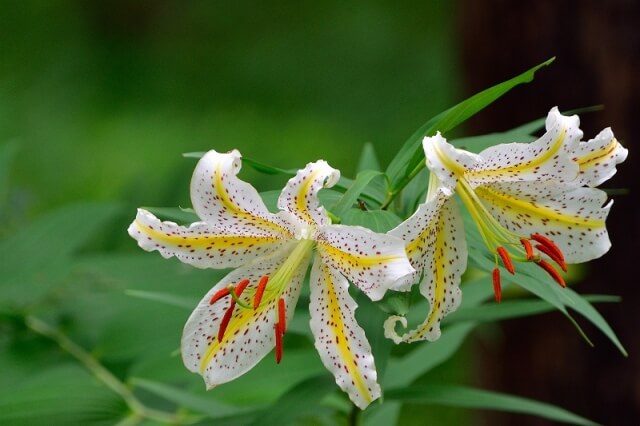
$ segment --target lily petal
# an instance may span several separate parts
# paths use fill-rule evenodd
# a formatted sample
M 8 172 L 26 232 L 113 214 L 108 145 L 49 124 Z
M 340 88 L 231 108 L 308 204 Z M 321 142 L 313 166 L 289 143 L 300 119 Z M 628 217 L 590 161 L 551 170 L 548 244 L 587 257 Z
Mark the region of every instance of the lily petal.
M 388 232 L 388 234 L 402 239 L 405 243 L 405 250 L 408 258 L 411 264 L 417 271 L 407 276 L 394 285 L 394 289 L 401 288 L 416 283 L 429 263 L 428 256 L 433 251 L 437 229 L 437 223 L 442 208 L 444 204 L 454 193 L 447 188 L 440 188 L 432 199 L 420 205 L 414 214 L 395 228 Z
M 464 232 L 464 225 L 455 199 L 447 198 L 435 216 L 429 215 L 432 219 L 425 224 L 420 237 L 416 240 L 423 248 L 423 257 L 417 267 L 424 266 L 424 276 L 420 286 L 420 292 L 429 302 L 429 311 L 424 322 L 415 329 L 401 336 L 396 333 L 395 328 L 397 322 L 401 322 L 406 328 L 406 321 L 405 317 L 391 316 L 385 323 L 385 336 L 397 342 L 412 342 L 422 340 L 435 341 L 441 336 L 440 323 L 445 316 L 456 310 L 460 303 L 462 296 L 459 285 L 467 263 L 467 249 Z M 417 231 L 413 230 L 412 235 Z
M 595 138 L 585 142 L 580 142 L 573 153 L 573 159 L 578 163 L 580 171 L 576 183 L 582 185 L 593 187 L 597 186 L 609 179 L 616 173 L 616 165 L 623 162 L 627 158 L 628 151 L 618 142 L 610 128 L 606 128 L 598 134 Z
M 273 253 L 286 243 L 277 236 L 222 231 L 204 222 L 195 222 L 188 227 L 180 226 L 173 222 L 163 222 L 149 212 L 143 209 L 138 209 L 136 218 L 128 228 L 129 235 L 137 240 L 139 246 L 147 251 L 157 251 L 165 258 L 176 257 L 181 261 L 199 268 L 226 268 L 235 267 L 249 263 L 256 257 Z
M 319 203 L 318 192 L 323 188 L 329 188 L 336 184 L 340 177 L 340 172 L 329 166 L 327 162 L 320 160 L 313 163 L 309 163 L 304 169 L 298 171 L 296 175 L 288 181 L 281 193 L 278 200 L 278 207 L 283 210 L 290 213 L 298 219 L 305 223 L 319 226 L 329 224 L 330 222 L 325 210 Z
M 319 229 L 316 236 L 317 250 L 325 263 L 338 270 L 373 300 L 378 300 L 383 297 L 387 289 L 392 288 L 395 282 L 415 271 L 407 259 L 402 240 L 393 236 L 375 233 L 364 227 L 339 225 L 328 225 Z
M 505 228 L 520 235 L 529 235 L 533 233 L 539 233 L 551 238 L 562 251 L 567 263 L 579 263 L 600 257 L 607 252 L 611 245 L 605 225 L 605 221 L 613 202 L 604 205 L 607 197 L 603 191 L 594 188 L 576 187 L 571 184 L 561 184 L 553 182 L 516 182 L 518 183 L 501 184 L 497 183 L 476 188 L 476 193 L 490 212 Z
M 268 283 L 261 305 L 253 309 L 254 297 L 261 277 L 274 275 L 278 269 L 287 259 L 292 250 L 287 249 L 267 258 L 263 257 L 248 266 L 237 269 L 229 274 L 207 293 L 188 319 L 183 332 L 181 347 L 182 356 L 185 366 L 191 371 L 202 375 L 208 389 L 232 380 L 248 371 L 275 347 L 275 325 L 278 321 L 278 299 L 283 298 L 285 303 L 287 323 L 292 318 L 309 261 L 301 262 L 280 297 L 276 295 L 266 296 L 270 289 Z M 225 314 L 231 305 L 231 297 L 227 296 L 210 304 L 212 297 L 229 285 L 235 285 L 244 280 L 249 280 L 249 284 L 243 292 L 240 298 L 248 307 L 236 306 L 220 341 L 218 337 Z
M 546 133 L 539 139 L 531 143 L 515 143 L 495 145 L 484 150 L 479 154 L 483 161 L 464 175 L 472 186 L 495 182 L 531 181 L 552 180 L 560 182 L 569 182 L 575 179 L 579 171 L 578 165 L 573 161 L 569 153 L 573 151 L 581 139 L 583 134 L 579 127 L 579 116 L 562 116 L 555 107 L 549 112 L 546 122 Z
M 365 408 L 374 400 L 380 397 L 381 390 L 379 385 L 372 352 L 363 330 L 356 321 L 354 313 L 357 305 L 348 292 L 348 282 L 341 274 L 323 262 L 320 257 L 316 256 L 310 279 L 310 313 L 311 317 L 310 326 L 315 339 L 315 346 L 325 367 L 335 376 L 337 385 L 348 394 L 353 403 L 361 409 Z
M 482 159 L 477 155 L 467 151 L 459 149 L 448 143 L 444 137 L 438 131 L 435 136 L 423 138 L 423 148 L 425 152 L 426 164 L 430 171 L 436 175 L 441 185 L 442 186 L 453 190 L 456 186 L 458 177 L 465 173 L 465 171 L 478 166 Z
M 296 230 L 279 214 L 270 213 L 254 187 L 236 177 L 241 168 L 241 154 L 236 150 L 226 153 L 221 153 L 211 150 L 200 159 L 193 174 L 191 182 L 191 198 L 194 209 L 199 217 L 206 222 L 214 224 L 220 229 L 238 234 L 247 234 L 291 238 Z

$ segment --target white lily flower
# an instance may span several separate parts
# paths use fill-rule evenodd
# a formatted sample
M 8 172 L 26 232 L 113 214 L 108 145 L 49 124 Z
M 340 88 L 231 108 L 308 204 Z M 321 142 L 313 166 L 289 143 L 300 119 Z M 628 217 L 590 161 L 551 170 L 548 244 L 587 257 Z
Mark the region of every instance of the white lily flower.
M 611 246 L 604 222 L 612 205 L 603 191 L 593 188 L 613 175 L 617 164 L 625 160 L 627 151 L 618 143 L 610 129 L 606 129 L 593 140 L 582 142 L 578 116 L 563 116 L 554 107 L 548 114 L 545 134 L 535 142 L 502 144 L 488 148 L 477 155 L 454 147 L 439 134 L 423 139 L 427 167 L 431 170 L 427 200 L 411 217 L 389 233 L 405 240 L 408 257 L 417 271 L 412 277 L 414 281 L 423 273 L 420 290 L 431 306 L 426 320 L 414 330 L 400 336 L 395 330 L 397 323 L 407 326 L 405 317 L 391 316 L 385 324 L 385 334 L 397 343 L 421 340 L 436 340 L 440 335 L 440 321 L 459 306 L 461 299 L 459 284 L 467 263 L 467 250 L 462 219 L 453 193 L 457 194 L 473 220 L 487 248 L 494 256 L 493 284 L 497 302 L 501 297 L 499 258 L 510 274 L 515 274 L 514 261 L 535 262 L 563 287 L 564 281 L 552 262 L 566 272 L 568 263 L 580 263 L 602 256 Z
M 275 214 L 268 211 L 256 190 L 236 176 L 241 166 L 241 154 L 236 150 L 225 154 L 209 151 L 198 163 L 191 182 L 191 196 L 194 209 L 202 221 L 187 227 L 161 221 L 147 211 L 140 209 L 128 232 L 144 250 L 159 251 L 164 258 L 175 257 L 198 268 L 236 268 L 211 289 L 201 301 L 185 325 L 181 347 L 183 360 L 188 369 L 202 375 L 208 388 L 230 381 L 248 371 L 275 347 L 277 363 L 281 361 L 283 335 L 293 314 L 310 260 L 314 257 L 310 280 L 310 324 L 316 347 L 325 366 L 334 374 L 337 383 L 362 410 L 381 394 L 371 348 L 361 327 L 356 323 L 354 313 L 357 305 L 348 292 L 348 279 L 373 300 L 379 300 L 394 282 L 414 271 L 406 257 L 401 239 L 354 226 L 332 225 L 318 198 L 319 189 L 332 186 L 339 180 L 339 172 L 322 160 L 309 164 L 287 183 L 278 200 L 279 213 Z

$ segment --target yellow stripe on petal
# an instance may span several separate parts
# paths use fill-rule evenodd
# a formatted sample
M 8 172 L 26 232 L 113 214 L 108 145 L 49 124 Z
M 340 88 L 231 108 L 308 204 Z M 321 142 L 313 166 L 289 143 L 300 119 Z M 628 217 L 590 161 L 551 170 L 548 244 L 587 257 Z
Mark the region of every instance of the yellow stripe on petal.
M 355 320 L 355 310 L 357 306 L 348 292 L 348 284 L 345 278 L 326 264 L 317 256 L 314 262 L 310 283 L 311 288 L 310 301 L 311 327 L 315 340 L 315 345 L 325 366 L 336 378 L 336 382 L 359 408 L 363 409 L 380 396 L 380 387 L 377 382 L 377 375 L 370 346 L 362 329 Z
M 616 172 L 616 165 L 623 162 L 626 158 L 628 153 L 626 149 L 622 146 L 614 136 L 612 130 L 608 128 L 600 132 L 595 138 L 585 142 L 581 142 L 572 154 L 579 166 L 580 172 L 576 182 L 579 185 L 585 185 L 593 187 L 597 186 L 612 177 Z
M 163 222 L 144 209 L 139 209 L 136 218 L 127 231 L 136 240 L 141 248 L 148 251 L 158 251 L 164 258 L 175 257 L 181 261 L 202 268 L 223 268 L 236 267 L 253 261 L 255 257 L 272 253 L 285 244 L 287 240 L 265 233 L 261 235 L 243 234 L 233 234 L 228 231 L 220 231 L 203 222 L 197 222 L 188 227 L 180 226 L 172 222 Z

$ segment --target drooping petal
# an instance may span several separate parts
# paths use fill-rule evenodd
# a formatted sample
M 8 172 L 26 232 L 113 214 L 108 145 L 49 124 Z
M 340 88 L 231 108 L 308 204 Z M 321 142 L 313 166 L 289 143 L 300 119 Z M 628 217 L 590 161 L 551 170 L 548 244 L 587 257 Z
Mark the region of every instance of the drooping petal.
M 329 166 L 327 162 L 320 160 L 313 163 L 309 163 L 304 169 L 298 171 L 296 175 L 288 181 L 281 193 L 278 200 L 278 207 L 283 210 L 291 214 L 303 222 L 308 224 L 320 226 L 331 223 L 324 208 L 319 204 L 318 193 L 322 188 L 330 188 L 340 179 L 340 172 Z
M 472 153 L 455 147 L 447 142 L 445 138 L 438 131 L 435 136 L 423 138 L 423 148 L 425 153 L 427 168 L 437 176 L 442 186 L 453 190 L 456 186 L 458 177 L 465 173 L 465 171 L 475 167 L 480 163 L 481 159 L 478 155 Z
M 410 285 L 417 282 L 421 276 L 424 269 L 429 262 L 430 251 L 432 251 L 438 229 L 437 224 L 440 216 L 440 212 L 444 204 L 453 194 L 448 188 L 440 188 L 432 199 L 420 205 L 414 214 L 388 233 L 405 241 L 405 251 L 410 262 L 416 271 L 402 279 L 402 283 L 398 283 L 393 287 L 398 287 L 402 288 L 406 285 Z
M 229 274 L 208 292 L 190 316 L 185 326 L 182 338 L 181 349 L 184 364 L 191 371 L 202 375 L 209 389 L 232 380 L 248 371 L 275 347 L 275 325 L 278 321 L 278 306 L 280 298 L 284 299 L 287 323 L 292 317 L 300 292 L 310 256 L 310 250 L 291 274 L 291 277 L 281 295 L 270 293 L 276 288 L 270 288 L 268 283 L 260 305 L 254 310 L 254 297 L 262 276 L 274 276 L 276 272 L 286 261 L 291 253 L 291 249 L 286 249 L 269 257 L 256 259 L 251 265 L 237 269 Z M 211 300 L 214 295 L 231 284 L 235 285 L 244 280 L 249 280 L 249 284 L 239 297 L 248 307 L 236 305 L 223 333 L 219 332 L 224 317 L 232 303 L 231 295 L 224 297 L 211 304 Z M 222 339 L 218 340 L 221 333 Z
M 356 322 L 354 313 L 357 305 L 348 292 L 348 282 L 340 273 L 324 263 L 320 256 L 316 256 L 310 277 L 310 326 L 315 339 L 315 346 L 325 367 L 335 376 L 337 385 L 347 393 L 355 405 L 362 409 L 366 408 L 372 401 L 380 397 L 381 391 L 377 377 L 372 351 L 363 329 Z
M 582 132 L 579 127 L 579 116 L 562 116 L 555 107 L 549 112 L 546 123 L 546 133 L 537 140 L 531 143 L 515 143 L 495 145 L 486 149 L 479 154 L 483 161 L 464 175 L 473 187 L 483 184 L 494 182 L 535 181 L 552 180 L 560 182 L 569 182 L 575 179 L 578 173 L 578 167 L 569 153 L 576 147 L 582 136 Z
M 576 181 L 577 185 L 583 185 L 594 187 L 599 185 L 612 177 L 616 172 L 616 165 L 623 162 L 627 158 L 628 151 L 618 142 L 610 128 L 606 128 L 598 134 L 595 138 L 585 142 L 581 142 L 572 153 L 574 161 L 578 163 L 580 172 Z
M 389 235 L 375 233 L 368 229 L 356 226 L 334 225 L 326 225 L 318 230 L 316 236 L 317 250 L 325 263 L 338 270 L 373 300 L 380 300 L 387 290 L 393 287 L 396 282 L 407 275 L 414 272 L 406 256 L 403 240 Z
M 149 212 L 143 209 L 138 209 L 136 218 L 128 228 L 129 235 L 137 240 L 139 246 L 147 251 L 157 251 L 165 258 L 175 257 L 185 263 L 201 268 L 228 268 L 235 267 L 249 263 L 257 256 L 262 256 L 276 251 L 287 242 L 275 236 L 243 234 L 236 232 L 231 232 L 217 229 L 204 222 L 196 222 L 187 227 L 177 225 L 173 222 L 161 221 Z
M 221 153 L 211 150 L 200 159 L 193 174 L 191 182 L 191 198 L 194 210 L 202 220 L 215 226 L 220 229 L 238 234 L 247 234 L 291 238 L 296 229 L 279 214 L 270 213 L 267 209 L 255 188 L 249 184 L 237 178 L 237 174 L 241 168 L 241 154 L 236 150 L 226 153 Z
M 497 183 L 476 188 L 476 193 L 489 211 L 503 226 L 516 234 L 526 236 L 537 233 L 547 236 L 563 251 L 566 263 L 581 263 L 601 256 L 608 251 L 611 244 L 604 224 L 612 203 L 605 204 L 607 195 L 602 191 L 594 188 L 576 187 L 571 184 L 564 184 L 545 182 L 514 182 L 512 183 Z
M 398 321 L 406 328 L 406 321 L 405 317 L 391 316 L 385 323 L 385 335 L 398 343 L 402 341 L 411 342 L 422 340 L 434 341 L 440 337 L 440 323 L 445 316 L 456 310 L 461 301 L 460 281 L 467 264 L 467 249 L 464 232 L 464 225 L 455 199 L 449 198 L 444 203 L 435 216 L 421 233 L 423 237 L 413 240 L 423 247 L 422 251 L 423 257 L 418 265 L 423 267 L 424 275 L 420 287 L 420 292 L 429 302 L 429 310 L 425 321 L 415 329 L 401 336 L 397 334 L 395 328 Z

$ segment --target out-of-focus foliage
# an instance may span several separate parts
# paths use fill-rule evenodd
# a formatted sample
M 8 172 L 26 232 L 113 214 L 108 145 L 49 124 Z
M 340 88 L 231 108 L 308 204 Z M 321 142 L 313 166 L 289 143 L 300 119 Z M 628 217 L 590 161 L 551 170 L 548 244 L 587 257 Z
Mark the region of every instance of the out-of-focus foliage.
M 612 301 L 605 297 L 581 297 L 573 292 L 543 285 L 544 277 L 535 275 L 519 284 L 544 300 L 515 299 L 491 309 L 484 302 L 491 298 L 491 279 L 476 271 L 486 269 L 482 255 L 471 256 L 472 271 L 463 284 L 464 305 L 444 323 L 442 338 L 434 343 L 395 347 L 381 333 L 385 312 L 358 293 L 358 317 L 372 345 L 385 398 L 361 414 L 354 410 L 320 363 L 309 332 L 308 293 L 304 293 L 288 330 L 284 360 L 278 367 L 270 356 L 240 379 L 206 393 L 200 378 L 185 371 L 178 352 L 180 331 L 193 306 L 226 271 L 199 270 L 137 250 L 124 231 L 138 205 L 185 207 L 152 209 L 160 216 L 182 223 L 192 222 L 187 187 L 194 160 L 179 158 L 183 152 L 239 148 L 248 159 L 241 175 L 258 186 L 271 209 L 287 171 L 321 157 L 344 172 L 339 186 L 322 194 L 323 204 L 343 222 L 385 232 L 398 224 L 425 192 L 416 179 L 405 188 L 403 181 L 418 164 L 415 150 L 391 160 L 418 124 L 446 109 L 438 119 L 456 126 L 515 85 L 531 78 L 533 71 L 492 91 L 496 96 L 446 111 L 456 101 L 457 81 L 448 2 L 406 6 L 369 1 L 367 8 L 288 3 L 275 6 L 253 1 L 222 5 L 211 2 L 78 2 L 54 3 L 25 1 L 4 8 L 0 18 L 0 275 L 0 424 L 140 424 L 259 424 L 263 422 L 328 425 L 360 422 L 373 425 L 434 423 L 466 423 L 468 411 L 440 411 L 440 406 L 512 410 L 576 424 L 591 424 L 588 420 L 552 406 L 467 387 L 468 357 L 460 349 L 466 337 L 482 323 L 570 307 L 592 322 L 621 347 L 612 331 L 587 301 Z M 418 318 L 427 310 L 423 299 L 404 295 L 386 298 L 383 309 L 402 313 L 410 305 Z M 502 142 L 501 137 L 525 140 L 537 129 L 535 124 L 498 135 L 457 141 L 466 146 Z M 377 210 L 397 191 L 396 210 Z

